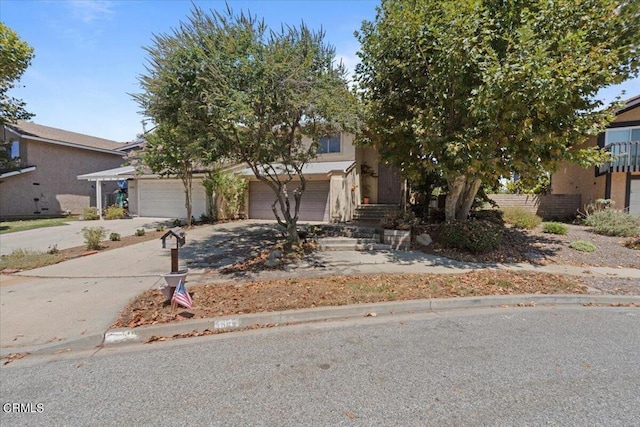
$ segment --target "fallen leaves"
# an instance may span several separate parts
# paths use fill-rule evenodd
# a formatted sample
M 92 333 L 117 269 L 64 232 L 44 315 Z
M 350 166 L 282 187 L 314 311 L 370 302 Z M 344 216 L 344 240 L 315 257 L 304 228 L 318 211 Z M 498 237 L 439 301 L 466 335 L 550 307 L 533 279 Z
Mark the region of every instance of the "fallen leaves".
M 586 294 L 586 288 L 580 278 L 539 273 L 484 270 L 455 275 L 416 274 L 341 276 L 269 280 L 244 283 L 214 284 L 189 284 L 189 291 L 193 294 L 194 305 L 190 310 L 178 312 L 172 310 L 159 290 L 148 291 L 135 298 L 122 312 L 112 327 L 136 327 L 146 325 L 169 323 L 189 319 L 207 318 L 242 314 L 279 311 L 326 306 L 340 306 L 353 304 L 469 296 L 528 294 Z M 370 312 L 366 317 L 374 317 L 378 313 Z M 531 303 L 522 303 L 527 307 L 536 307 Z
M 22 352 L 20 353 L 11 353 L 7 355 L 4 359 L 6 359 L 6 361 L 2 364 L 6 365 L 16 360 L 17 360 L 21 359 L 30 354 L 29 352 Z

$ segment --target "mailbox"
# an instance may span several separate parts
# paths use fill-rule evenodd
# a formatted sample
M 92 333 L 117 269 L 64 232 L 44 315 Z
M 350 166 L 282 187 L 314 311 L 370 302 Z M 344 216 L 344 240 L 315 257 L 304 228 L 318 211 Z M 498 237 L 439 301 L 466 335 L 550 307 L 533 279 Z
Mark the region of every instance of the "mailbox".
M 177 232 L 173 231 L 174 230 L 169 230 L 168 232 L 163 235 L 160 239 L 162 240 L 162 247 L 163 249 L 167 247 L 166 242 L 167 238 L 175 238 L 176 240 L 176 248 L 180 248 L 180 247 L 184 246 L 186 239 L 185 233 L 181 231 Z

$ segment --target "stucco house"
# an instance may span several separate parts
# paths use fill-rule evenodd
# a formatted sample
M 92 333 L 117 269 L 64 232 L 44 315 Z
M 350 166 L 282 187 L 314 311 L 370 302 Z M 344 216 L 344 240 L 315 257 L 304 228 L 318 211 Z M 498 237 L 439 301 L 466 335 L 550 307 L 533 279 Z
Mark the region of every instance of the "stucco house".
M 574 164 L 565 163 L 551 176 L 551 192 L 557 194 L 581 194 L 581 209 L 598 199 L 612 199 L 615 203 L 614 208 L 624 209 L 633 214 L 640 215 L 640 94 L 627 100 L 624 106 L 615 112 L 616 118 L 605 131 L 596 137 L 591 137 L 585 142 L 585 146 L 593 146 L 597 145 L 606 149 L 615 155 L 616 160 L 598 167 L 586 169 Z
M 104 169 L 115 168 L 123 163 L 123 153 L 120 149 L 124 144 L 110 140 L 63 130 L 26 121 L 20 121 L 16 124 L 3 126 L 2 140 L 8 144 L 7 153 L 13 161 L 13 167 L 0 171 L 0 218 L 40 216 L 53 216 L 68 212 L 75 214 L 81 213 L 84 207 L 95 205 L 95 183 L 77 180 L 78 175 Z M 105 193 L 112 189 L 108 184 Z
M 403 181 L 393 169 L 377 162 L 377 153 L 371 148 L 355 147 L 353 134 L 339 134 L 329 138 L 321 139 L 317 158 L 305 166 L 303 173 L 307 182 L 298 219 L 305 221 L 343 222 L 353 220 L 357 208 L 362 206 L 366 195 L 371 204 L 397 206 L 401 203 Z M 78 179 L 98 183 L 126 179 L 128 183 L 129 211 L 132 215 L 174 218 L 185 218 L 183 185 L 178 178 L 161 178 L 153 174 L 136 175 L 134 167 L 128 166 L 79 176 Z M 271 188 L 256 178 L 251 170 L 243 165 L 230 169 L 250 180 L 245 202 L 246 209 L 245 216 L 251 219 L 275 219 L 271 207 L 275 197 Z M 193 180 L 193 216 L 197 218 L 206 211 L 205 191 L 201 184 L 203 175 L 196 173 Z M 303 142 L 310 145 L 311 139 L 303 137 Z

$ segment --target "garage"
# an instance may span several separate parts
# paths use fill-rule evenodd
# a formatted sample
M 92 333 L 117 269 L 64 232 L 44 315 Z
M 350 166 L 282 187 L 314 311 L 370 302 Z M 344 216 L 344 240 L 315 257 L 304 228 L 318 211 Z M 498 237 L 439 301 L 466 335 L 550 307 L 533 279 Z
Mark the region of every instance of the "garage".
M 631 179 L 630 182 L 629 207 L 629 213 L 636 215 L 640 215 L 640 179 Z
M 329 221 L 329 213 L 330 209 L 329 200 L 329 193 L 330 185 L 329 181 L 307 181 L 305 191 L 302 196 L 299 214 L 299 220 L 306 221 Z M 258 181 L 251 181 L 249 187 L 249 218 L 254 219 L 265 219 L 276 220 L 271 207 L 275 199 L 275 195 L 272 189 L 265 183 Z M 294 207 L 293 197 L 291 195 L 292 211 Z
M 146 217 L 175 218 L 186 218 L 184 187 L 180 179 L 158 179 L 150 180 L 142 179 L 137 181 L 138 205 L 138 215 Z M 198 219 L 206 210 L 206 198 L 205 191 L 199 180 L 193 180 L 192 211 L 192 216 Z

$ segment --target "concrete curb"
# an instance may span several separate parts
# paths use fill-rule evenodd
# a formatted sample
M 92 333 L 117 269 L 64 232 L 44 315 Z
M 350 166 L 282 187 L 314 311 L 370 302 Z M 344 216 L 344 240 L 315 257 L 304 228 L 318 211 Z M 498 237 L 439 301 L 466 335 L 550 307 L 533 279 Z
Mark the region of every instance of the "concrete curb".
M 208 329 L 212 331 L 219 330 L 231 331 L 261 325 L 292 324 L 364 317 L 372 313 L 379 315 L 434 312 L 448 310 L 472 308 L 487 308 L 505 306 L 515 306 L 519 304 L 544 306 L 553 305 L 574 305 L 597 304 L 605 305 L 620 304 L 635 304 L 640 306 L 640 296 L 592 295 L 540 295 L 525 294 L 517 295 L 431 299 L 324 307 L 267 313 L 259 313 L 203 319 L 189 320 L 181 322 L 146 326 L 135 328 L 122 328 L 106 331 L 104 338 L 104 345 L 130 344 L 147 342 L 151 337 L 171 337 L 175 335 Z

